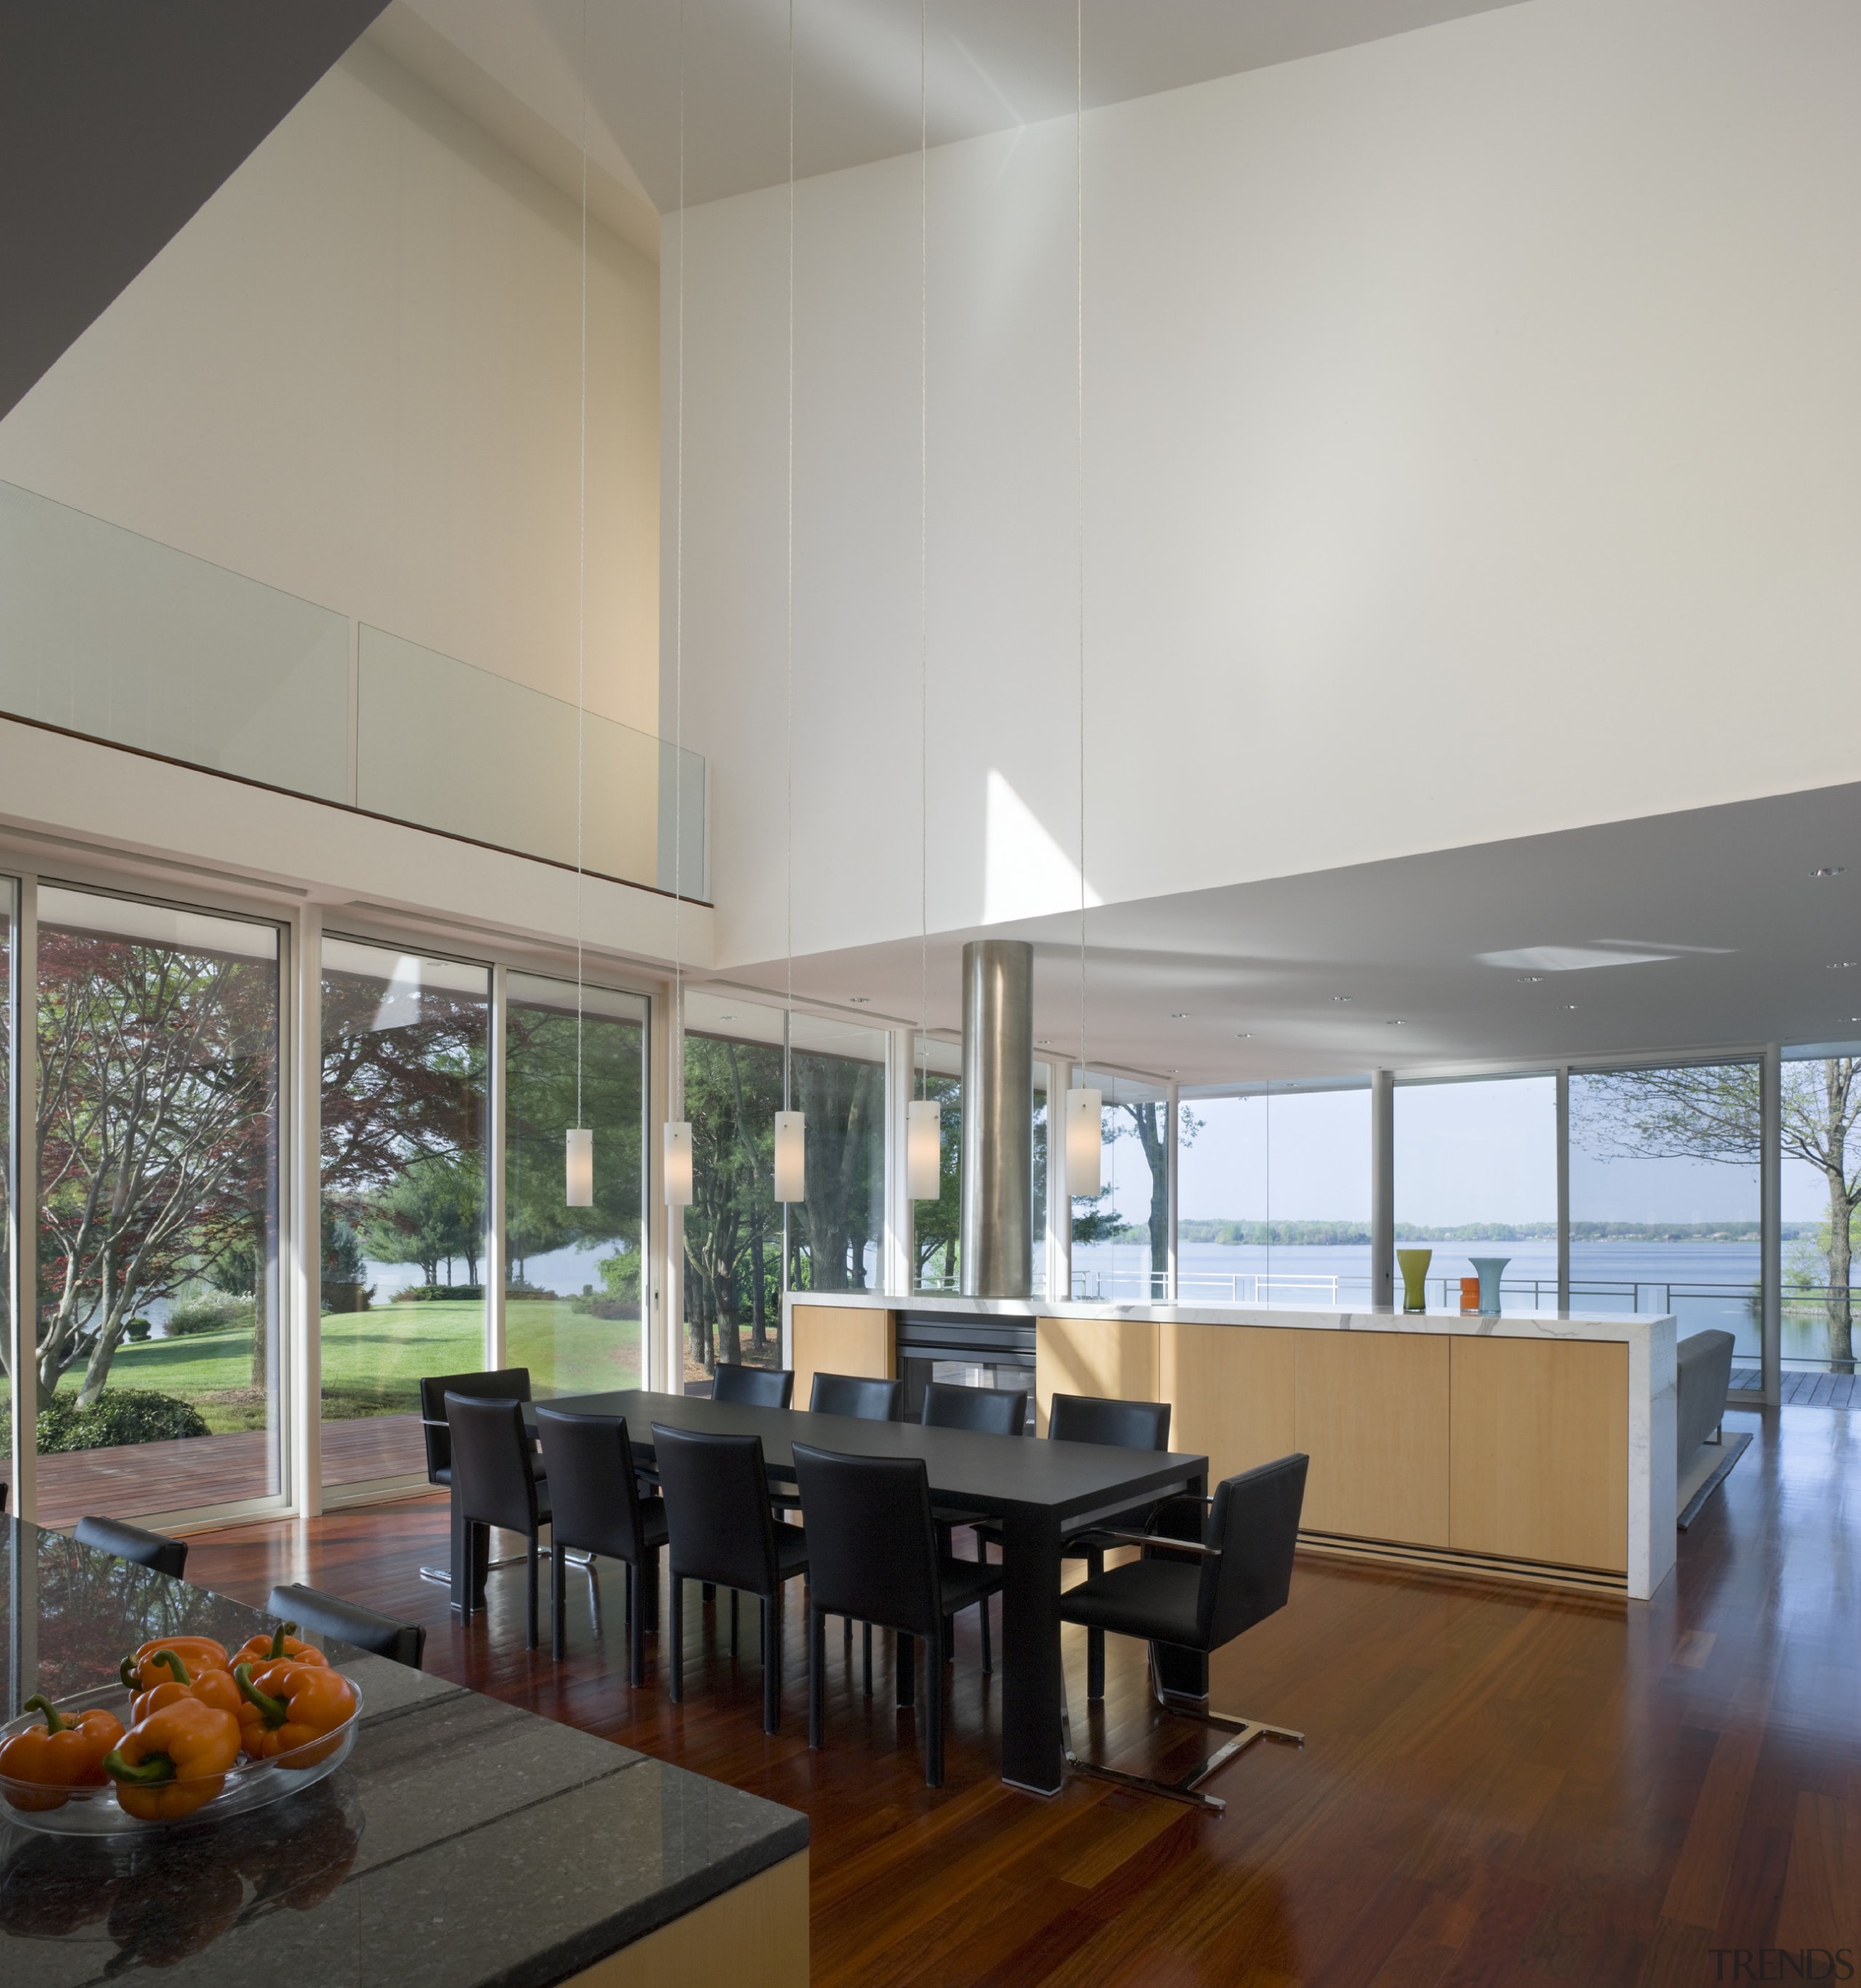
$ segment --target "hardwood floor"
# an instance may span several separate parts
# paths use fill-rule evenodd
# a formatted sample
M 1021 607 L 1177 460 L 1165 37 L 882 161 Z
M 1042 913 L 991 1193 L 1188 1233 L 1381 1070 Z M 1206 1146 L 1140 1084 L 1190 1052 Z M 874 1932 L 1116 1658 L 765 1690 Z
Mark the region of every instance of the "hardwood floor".
M 889 1646 L 870 1702 L 860 1693 L 857 1654 L 830 1632 L 827 1746 L 809 1751 L 799 1589 L 786 1618 L 784 1732 L 762 1734 L 753 1608 L 732 1664 L 726 1608 L 689 1611 L 687 1703 L 626 1687 L 618 1569 L 603 1573 L 598 1632 L 585 1577 L 572 1579 L 568 1660 L 523 1649 L 522 1571 L 493 1575 L 490 1615 L 461 1628 L 417 1566 L 444 1557 L 445 1505 L 434 1499 L 195 1537 L 190 1577 L 260 1604 L 274 1580 L 297 1578 L 428 1624 L 430 1670 L 806 1810 L 812 1818 L 813 1964 L 819 1982 L 1165 1988 L 1211 1983 L 1347 1988 L 1691 1983 L 1798 1977 L 1801 1949 L 1846 1949 L 1861 1971 L 1861 1420 L 1836 1411 L 1788 1408 L 1727 1418 L 1758 1438 L 1680 1545 L 1680 1570 L 1651 1604 L 1629 1604 L 1301 1560 L 1289 1608 L 1215 1658 L 1214 1702 L 1305 1730 L 1304 1750 L 1259 1745 L 1217 1776 L 1224 1820 L 1081 1779 L 1051 1802 L 1008 1790 L 996 1778 L 998 1683 L 981 1676 L 973 1611 L 958 1630 L 944 1790 L 923 1787 L 914 1716 L 893 1709 Z M 1103 1756 L 1184 1767 L 1208 1740 L 1207 1730 L 1152 1715 L 1138 1648 L 1111 1638 L 1103 1716 L 1085 1721 L 1083 1636 L 1066 1632 L 1075 1730 Z M 1723 1951 L 1785 1947 L 1790 1963 Z

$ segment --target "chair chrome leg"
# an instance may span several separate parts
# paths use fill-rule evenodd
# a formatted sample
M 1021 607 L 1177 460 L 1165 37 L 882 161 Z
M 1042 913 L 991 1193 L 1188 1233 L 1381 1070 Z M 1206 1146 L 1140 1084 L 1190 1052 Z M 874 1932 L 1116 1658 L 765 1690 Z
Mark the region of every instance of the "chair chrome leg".
M 1152 1662 L 1152 1684 L 1156 1703 L 1164 1711 L 1234 1730 L 1235 1736 L 1180 1779 L 1173 1782 L 1126 1773 L 1085 1760 L 1074 1752 L 1067 1694 L 1062 1679 L 1062 1747 L 1068 1768 L 1080 1773 L 1181 1802 L 1218 1816 L 1225 1814 L 1225 1800 L 1201 1791 L 1201 1784 L 1237 1754 L 1264 1737 L 1288 1744 L 1303 1746 L 1302 1733 L 1204 1707 L 1165 1694 L 1157 1682 Z
M 564 1554 L 568 1563 L 586 1572 L 592 1581 L 598 1579 L 594 1554 L 576 1549 L 566 1549 Z M 452 1577 L 448 1569 L 423 1566 L 417 1570 L 420 1579 L 450 1588 Z M 515 1555 L 488 1561 L 487 1572 L 504 1570 L 526 1564 L 526 1556 Z

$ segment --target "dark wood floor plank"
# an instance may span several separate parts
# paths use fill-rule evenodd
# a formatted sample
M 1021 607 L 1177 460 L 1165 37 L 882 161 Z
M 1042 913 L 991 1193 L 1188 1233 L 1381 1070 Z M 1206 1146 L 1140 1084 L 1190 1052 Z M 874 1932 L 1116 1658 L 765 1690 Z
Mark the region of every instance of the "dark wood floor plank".
M 1306 1730 L 1303 1750 L 1258 1745 L 1217 1777 L 1224 1819 L 1084 1780 L 1043 1801 L 998 1781 L 999 1679 L 983 1677 L 973 1611 L 944 1679 L 950 1723 L 945 1787 L 924 1787 L 917 1714 L 893 1704 L 890 1638 L 880 1637 L 878 1690 L 865 1699 L 853 1650 L 829 1633 L 826 1748 L 806 1747 L 805 1650 L 799 1589 L 784 1615 L 784 1730 L 762 1734 L 753 1609 L 732 1662 L 725 1608 L 688 1608 L 685 1706 L 666 1701 L 655 1641 L 644 1690 L 626 1685 L 619 1570 L 570 1581 L 567 1658 L 523 1650 L 522 1574 L 495 1575 L 486 1615 L 464 1626 L 417 1569 L 445 1556 L 445 1504 L 428 1499 L 197 1536 L 189 1571 L 207 1584 L 261 1603 L 274 1579 L 302 1579 L 427 1625 L 430 1669 L 809 1812 L 817 1980 L 896 1988 L 1210 1988 L 1693 1987 L 1711 1979 L 1714 1945 L 1861 1946 L 1861 1428 L 1837 1408 L 1728 1415 L 1758 1439 L 1681 1541 L 1677 1577 L 1647 1605 L 1302 1560 L 1288 1608 L 1214 1658 L 1213 1702 Z M 1068 1632 L 1068 1680 L 1077 1740 L 1095 1757 L 1179 1770 L 1221 1736 L 1157 1710 L 1140 1650 L 1112 1638 L 1105 1704 L 1086 1705 L 1083 1639 Z

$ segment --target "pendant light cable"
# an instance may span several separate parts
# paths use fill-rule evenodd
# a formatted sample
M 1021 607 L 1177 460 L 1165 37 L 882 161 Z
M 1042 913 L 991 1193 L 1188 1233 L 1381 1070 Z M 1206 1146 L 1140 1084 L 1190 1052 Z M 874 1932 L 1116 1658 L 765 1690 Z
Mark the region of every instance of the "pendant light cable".
M 583 0 L 581 11 L 580 87 L 580 254 L 579 424 L 579 427 L 576 816 L 576 1127 L 583 1126 L 584 921 L 585 678 L 586 598 L 587 319 L 588 277 L 587 59 L 587 0 Z
M 925 1038 L 927 1033 L 927 81 L 925 0 L 920 0 L 920 611 L 919 651 L 920 814 L 920 1005 L 917 1042 L 918 1096 L 922 1100 L 928 1093 Z
M 1082 0 L 1076 0 L 1076 313 L 1077 635 L 1079 860 L 1079 1063 L 1082 1084 L 1086 1071 L 1087 1043 L 1086 899 L 1086 706 L 1085 611 L 1085 257 L 1083 150 Z
M 677 378 L 675 422 L 674 741 L 674 1024 L 682 1032 L 682 958 L 680 931 L 682 904 L 683 759 L 682 733 L 684 493 L 685 374 L 687 95 L 684 0 L 680 0 L 677 12 L 679 256 L 677 296 Z M 670 1118 L 678 1120 L 683 1114 L 682 1047 L 677 1066 L 670 1073 Z
M 791 1082 L 792 1022 L 793 783 L 792 729 L 794 636 L 795 375 L 795 0 L 788 0 L 787 365 L 786 616 L 785 677 L 785 989 L 783 1075 L 784 1111 L 792 1109 Z

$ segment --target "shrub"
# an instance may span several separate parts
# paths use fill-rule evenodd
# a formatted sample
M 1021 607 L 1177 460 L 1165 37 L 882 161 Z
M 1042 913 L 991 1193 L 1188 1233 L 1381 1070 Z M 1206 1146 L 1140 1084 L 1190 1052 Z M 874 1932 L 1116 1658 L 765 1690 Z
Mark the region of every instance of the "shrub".
M 192 1293 L 171 1303 L 166 1329 L 169 1337 L 183 1337 L 241 1327 L 250 1329 L 254 1323 L 253 1303 L 249 1297 L 211 1291 Z
M 38 1415 L 38 1441 L 40 1454 L 70 1452 L 209 1435 L 208 1422 L 192 1402 L 152 1390 L 107 1388 L 89 1408 L 79 1408 L 75 1395 L 56 1394 Z
M 485 1291 L 482 1284 L 442 1285 L 414 1285 L 393 1293 L 393 1303 L 445 1302 L 483 1300 Z
M 151 1321 L 145 1317 L 136 1317 L 126 1321 L 125 1336 L 130 1341 L 140 1343 L 149 1339 L 152 1329 Z

